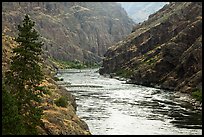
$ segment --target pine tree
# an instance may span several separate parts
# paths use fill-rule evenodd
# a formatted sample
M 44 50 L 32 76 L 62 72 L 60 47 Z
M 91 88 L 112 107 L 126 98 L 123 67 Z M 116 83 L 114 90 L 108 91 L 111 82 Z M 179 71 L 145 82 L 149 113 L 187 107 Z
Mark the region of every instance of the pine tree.
M 38 107 L 40 102 L 40 96 L 42 95 L 42 91 L 38 90 L 41 88 L 39 86 L 42 81 L 43 77 L 43 75 L 40 64 L 38 64 L 42 61 L 40 56 L 42 52 L 42 48 L 43 44 L 39 39 L 39 35 L 35 29 L 34 28 L 35 22 L 31 21 L 28 15 L 26 15 L 22 25 L 18 25 L 18 29 L 19 33 L 17 38 L 15 40 L 19 45 L 15 48 L 13 50 L 13 55 L 11 58 L 11 65 L 10 69 L 6 74 L 6 76 L 5 81 L 7 86 L 9 86 L 11 92 L 15 97 L 17 100 L 19 113 L 23 116 L 23 120 L 25 125 L 28 130 L 27 134 L 36 134 L 36 128 L 40 123 L 41 125 L 41 120 L 42 110 Z
M 12 96 L 7 89 L 6 89 L 4 84 L 2 84 L 2 135 L 20 135 L 25 134 L 25 129 L 22 120 L 23 120 L 21 115 L 19 115 L 18 110 L 18 108 L 16 104 L 17 103 L 15 97 Z

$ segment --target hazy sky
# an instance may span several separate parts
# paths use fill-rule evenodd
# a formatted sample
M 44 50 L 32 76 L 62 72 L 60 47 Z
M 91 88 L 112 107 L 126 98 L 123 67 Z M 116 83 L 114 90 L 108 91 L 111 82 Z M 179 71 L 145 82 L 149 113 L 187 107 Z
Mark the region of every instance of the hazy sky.
M 165 5 L 169 3 L 170 2 L 116 2 L 118 3 L 122 4 L 121 5 L 126 11 L 130 18 L 132 18 L 136 23 L 141 22 L 147 19 L 149 15 L 154 13 L 160 9 Z

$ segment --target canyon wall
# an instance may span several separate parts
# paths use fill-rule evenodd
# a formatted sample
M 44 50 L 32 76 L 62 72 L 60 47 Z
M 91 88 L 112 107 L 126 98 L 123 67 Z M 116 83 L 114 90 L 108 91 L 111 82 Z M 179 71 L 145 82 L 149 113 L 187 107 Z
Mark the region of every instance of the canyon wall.
M 114 43 L 119 41 L 131 32 L 134 23 L 127 15 L 123 8 L 118 3 L 110 2 L 44 2 L 2 2 L 2 27 L 6 34 L 13 36 L 17 36 L 17 26 L 23 19 L 26 13 L 28 14 L 32 20 L 36 22 L 36 28 L 42 37 L 42 39 L 45 43 L 44 50 L 46 54 L 55 59 L 65 61 L 69 60 L 70 61 L 78 60 L 82 62 L 99 62 L 109 46 Z
M 176 90 L 184 92 L 191 92 L 198 89 L 202 91 L 202 2 L 172 2 L 165 6 L 157 12 L 151 15 L 148 20 L 135 26 L 131 34 L 123 40 L 114 45 L 107 51 L 103 60 L 103 65 L 100 70 L 100 74 L 105 74 L 120 75 L 130 79 L 128 82 L 148 86 L 159 87 L 166 89 Z

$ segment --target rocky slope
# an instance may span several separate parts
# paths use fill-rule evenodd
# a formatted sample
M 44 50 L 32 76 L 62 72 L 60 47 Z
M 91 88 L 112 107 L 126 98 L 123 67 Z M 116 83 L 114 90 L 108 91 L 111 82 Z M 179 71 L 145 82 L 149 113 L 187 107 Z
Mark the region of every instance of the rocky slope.
M 170 4 L 165 6 L 157 12 L 151 15 L 149 19 L 141 24 L 134 27 L 134 31 L 127 37 L 123 40 L 114 45 L 107 51 L 103 60 L 103 66 L 100 70 L 100 74 L 106 74 L 119 75 L 130 79 L 129 83 L 134 83 L 149 86 L 159 87 L 189 93 L 196 90 L 202 91 L 202 2 L 171 2 Z
M 139 23 L 145 21 L 143 20 L 147 20 L 149 15 L 154 13 L 160 9 L 166 4 L 168 4 L 168 2 L 117 2 L 120 3 L 122 7 L 126 10 L 127 14 L 133 19 L 135 23 Z
M 133 21 L 129 18 L 124 10 L 118 3 L 110 2 L 94 2 L 96 3 L 90 2 L 2 2 L 2 28 L 9 30 L 4 33 L 12 36 L 16 36 L 17 27 L 16 25 L 22 20 L 25 14 L 30 15 L 31 19 L 36 22 L 36 28 L 41 35 L 45 43 L 44 49 L 47 54 L 55 59 L 66 61 L 66 60 L 73 61 L 73 60 L 97 62 L 101 60 L 101 58 L 109 46 L 115 42 L 120 40 L 130 33 L 132 29 Z
M 45 77 L 41 86 L 45 86 L 48 94 L 44 94 L 42 98 L 41 106 L 43 110 L 43 113 L 42 120 L 44 124 L 42 127 L 38 127 L 39 136 L 40 135 L 90 135 L 89 129 L 87 124 L 76 115 L 76 112 L 77 106 L 75 101 L 75 97 L 71 94 L 64 88 L 60 86 L 53 80 L 53 76 L 55 75 L 55 68 L 54 64 L 50 61 L 49 61 L 48 57 L 45 53 L 42 57 L 43 57 L 43 63 L 41 63 Z M 4 72 L 9 69 L 10 59 L 12 55 L 12 48 L 16 47 L 17 43 L 13 40 L 14 38 L 10 36 L 9 36 L 4 33 L 7 30 L 3 30 L 2 37 L 2 74 L 4 77 Z M 58 106 L 53 102 L 63 96 L 67 99 L 67 107 L 60 107 Z

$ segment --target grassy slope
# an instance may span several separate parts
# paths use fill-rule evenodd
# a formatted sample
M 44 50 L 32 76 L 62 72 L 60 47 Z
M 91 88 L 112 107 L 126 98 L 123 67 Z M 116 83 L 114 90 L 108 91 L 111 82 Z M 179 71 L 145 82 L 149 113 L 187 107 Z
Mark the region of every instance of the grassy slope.
M 80 119 L 76 114 L 75 108 L 76 106 L 74 96 L 70 94 L 67 90 L 57 85 L 57 84 L 53 79 L 53 74 L 55 73 L 53 68 L 49 66 L 51 64 L 47 64 L 43 63 L 45 64 L 41 64 L 45 77 L 42 83 L 42 86 L 45 86 L 46 91 L 47 89 L 47 94 L 43 95 L 41 107 L 43 108 L 43 112 L 44 114 L 42 118 L 43 124 L 44 122 L 44 127 L 38 127 L 39 133 L 40 134 L 44 134 L 59 135 L 61 134 L 66 135 L 68 134 L 89 135 L 90 133 L 87 126 L 85 122 Z M 2 75 L 9 67 L 10 59 L 9 59 L 12 55 L 12 48 L 16 46 L 17 46 L 17 44 L 13 39 L 13 38 L 3 33 L 2 36 L 2 56 L 3 54 L 2 61 Z M 63 96 L 66 97 L 68 106 L 66 107 L 59 107 L 53 102 Z

